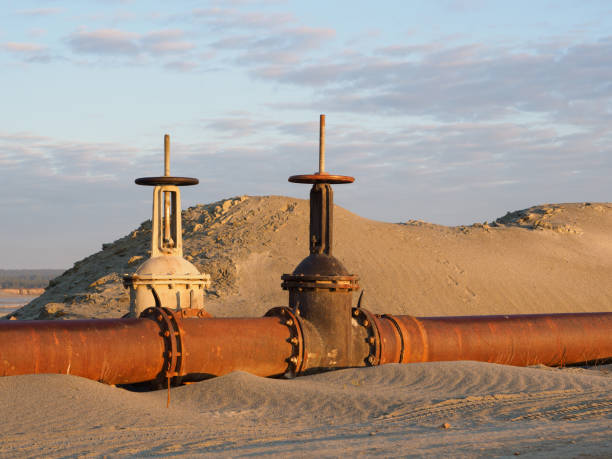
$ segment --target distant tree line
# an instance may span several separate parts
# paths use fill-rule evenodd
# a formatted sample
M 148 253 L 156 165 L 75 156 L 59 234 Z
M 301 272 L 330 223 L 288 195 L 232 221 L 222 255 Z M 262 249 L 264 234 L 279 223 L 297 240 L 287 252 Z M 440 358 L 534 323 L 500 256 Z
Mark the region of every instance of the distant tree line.
M 46 288 L 50 280 L 62 274 L 64 270 L 58 269 L 0 269 L 0 288 Z

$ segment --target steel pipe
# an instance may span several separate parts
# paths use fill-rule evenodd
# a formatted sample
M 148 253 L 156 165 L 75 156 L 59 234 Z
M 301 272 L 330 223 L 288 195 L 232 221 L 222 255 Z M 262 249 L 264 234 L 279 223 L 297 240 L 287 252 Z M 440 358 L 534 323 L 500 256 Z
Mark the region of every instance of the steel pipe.
M 160 330 L 155 322 L 145 319 L 101 319 L 97 320 L 51 321 L 0 321 L 0 376 L 40 373 L 54 373 L 75 375 L 111 384 L 118 384 L 154 380 L 163 369 L 164 361 L 164 344 L 160 337 Z
M 186 319 L 182 321 L 184 335 L 185 349 L 187 353 L 184 374 L 190 379 L 202 379 L 202 376 L 217 376 L 240 370 L 260 376 L 281 376 L 288 370 L 288 361 L 292 355 L 291 333 L 289 327 L 277 317 L 264 317 L 262 318 L 230 318 Z
M 225 318 L 213 319 L 183 318 L 166 310 L 180 329 L 171 331 L 150 318 L 130 319 L 105 319 L 58 321 L 0 321 L 0 376 L 49 373 L 76 375 L 109 384 L 123 384 L 159 380 L 171 377 L 196 380 L 240 370 L 263 376 L 277 376 L 286 373 L 292 353 L 289 328 L 277 317 L 242 319 Z M 178 333 L 179 345 L 173 348 L 168 344 L 171 333 Z M 168 369 L 178 370 L 168 375 Z M 180 365 L 176 365 L 178 354 Z
M 472 360 L 519 366 L 527 366 L 537 364 L 556 366 L 612 359 L 612 313 L 586 313 L 522 315 L 446 317 L 423 317 L 381 315 L 378 320 L 385 325 L 378 330 L 381 336 L 381 354 L 386 357 L 382 363 L 391 362 L 403 363 L 441 361 Z
M 309 321 L 293 314 L 289 308 L 275 308 L 267 318 L 185 318 L 169 310 L 154 308 L 144 318 L 60 321 L 0 321 L 0 376 L 42 373 L 71 374 L 111 384 L 121 384 L 172 379 L 175 384 L 183 380 L 198 380 L 239 370 L 262 376 L 278 376 L 338 368 L 335 364 L 315 365 L 311 363 L 321 351 L 325 334 L 313 338 L 316 331 Z M 348 353 L 356 356 L 351 366 L 367 366 L 390 363 L 472 360 L 519 366 L 539 364 L 556 366 L 610 359 L 612 355 L 612 313 L 547 314 L 541 315 L 441 317 L 377 316 L 363 309 L 356 309 L 353 336 Z

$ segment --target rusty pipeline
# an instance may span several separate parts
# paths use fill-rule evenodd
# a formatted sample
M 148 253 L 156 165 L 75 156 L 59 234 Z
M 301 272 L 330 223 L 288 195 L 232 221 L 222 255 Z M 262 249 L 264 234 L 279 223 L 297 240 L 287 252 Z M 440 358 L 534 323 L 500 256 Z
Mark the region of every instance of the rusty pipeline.
M 462 360 L 472 360 L 520 366 L 539 364 L 559 366 L 612 359 L 612 313 L 547 314 L 539 315 L 442 317 L 424 317 L 376 315 L 361 308 L 352 308 L 351 337 L 347 347 L 338 353 L 354 356 L 340 365 L 323 353 L 330 348 L 325 335 L 309 321 L 300 317 L 290 308 L 280 307 L 270 310 L 264 318 L 213 318 L 187 317 L 165 308 L 149 308 L 140 319 L 103 319 L 60 321 L 0 321 L 0 376 L 45 373 L 70 374 L 110 384 L 122 384 L 171 379 L 173 384 L 223 375 L 238 370 L 261 376 L 290 376 L 349 366 L 355 367 L 385 364 Z
M 153 321 L 142 319 L 97 319 L 91 320 L 57 321 L 0 321 L 0 375 L 4 376 L 39 373 L 48 373 L 71 374 L 111 384 L 154 380 L 164 366 L 164 349 L 163 340 L 159 339 L 160 329 Z
M 550 366 L 563 366 L 575 364 L 604 362 L 612 359 L 612 312 L 521 315 L 439 317 L 423 317 L 383 315 L 374 314 L 364 308 L 352 308 L 352 320 L 350 348 L 343 353 L 353 356 L 349 366 L 355 367 L 380 365 L 390 363 L 406 363 L 470 360 L 518 366 L 527 366 L 539 364 Z M 316 335 L 319 331 L 306 320 L 302 320 L 305 359 L 302 370 L 307 372 L 324 368 L 312 368 L 308 361 L 310 352 L 319 353 L 321 348 L 310 335 L 314 335 L 321 341 L 323 334 Z M 327 370 L 341 365 L 328 364 Z
M 0 322 L 0 376 L 41 373 L 71 374 L 110 384 L 121 384 L 170 379 L 176 384 L 182 380 L 197 380 L 241 370 L 261 376 L 281 376 L 292 369 L 290 361 L 294 351 L 292 330 L 281 317 L 274 316 L 259 318 L 185 318 L 177 312 L 163 308 L 149 308 L 139 319 L 104 319 L 57 321 L 12 321 Z

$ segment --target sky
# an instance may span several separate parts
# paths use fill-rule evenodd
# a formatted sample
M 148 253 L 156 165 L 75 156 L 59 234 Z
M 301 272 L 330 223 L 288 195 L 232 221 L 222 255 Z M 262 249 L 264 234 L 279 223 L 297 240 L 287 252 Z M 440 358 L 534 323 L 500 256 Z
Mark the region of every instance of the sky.
M 482 0 L 396 1 L 262 1 L 236 0 L 214 1 L 12 1 L 0 0 L 0 185 L 0 268 L 65 268 L 129 232 L 151 216 L 152 188 L 135 186 L 134 178 L 163 174 L 163 135 L 171 134 L 171 174 L 199 178 L 199 185 L 182 189 L 183 207 L 244 195 L 281 195 L 308 198 L 308 187 L 286 182 L 289 175 L 315 172 L 318 166 L 318 114 L 327 114 L 326 159 L 328 172 L 356 177 L 355 184 L 334 187 L 336 203 L 364 217 L 395 223 L 415 219 L 448 225 L 491 221 L 511 211 L 543 203 L 612 201 L 612 4 L 608 1 L 486 1 Z

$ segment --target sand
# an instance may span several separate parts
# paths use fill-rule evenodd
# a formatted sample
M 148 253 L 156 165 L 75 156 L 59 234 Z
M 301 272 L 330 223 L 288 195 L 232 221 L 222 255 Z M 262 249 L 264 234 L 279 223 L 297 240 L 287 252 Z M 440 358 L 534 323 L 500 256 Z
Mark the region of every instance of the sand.
M 609 457 L 612 451 L 612 368 L 580 369 L 519 368 L 476 362 L 441 362 L 343 370 L 287 380 L 267 379 L 240 372 L 172 389 L 170 407 L 166 408 L 167 391 L 137 393 L 72 376 L 58 375 L 15 376 L 0 379 L 0 402 L 4 413 L 0 457 L 28 457 L 127 456 L 172 457 L 312 456 L 321 457 L 358 456 L 501 457 L 519 454 L 529 457 Z
M 166 408 L 167 391 L 139 393 L 67 375 L 33 375 L 0 378 L 1 457 L 190 457 L 259 456 L 336 457 L 341 456 L 424 457 L 610 457 L 612 453 L 612 365 L 590 368 L 520 368 L 477 362 L 440 362 L 342 370 L 288 380 L 262 378 L 240 372 L 172 389 L 170 408 Z M 335 253 L 350 271 L 360 275 L 367 308 L 377 312 L 431 315 L 612 311 L 612 205 L 608 203 L 545 204 L 509 214 L 491 223 L 460 227 L 445 227 L 417 221 L 392 224 L 365 219 L 336 207 Z M 185 255 L 213 277 L 213 288 L 207 292 L 207 310 L 218 316 L 261 316 L 269 307 L 286 304 L 286 293 L 280 290 L 280 274 L 290 272 L 306 254 L 308 206 L 306 201 L 281 197 L 242 197 L 188 209 L 184 215 Z M 147 223 L 82 261 L 55 280 L 43 295 L 16 313 L 17 318 L 120 317 L 127 309 L 127 296 L 120 285 L 121 274 L 132 271 L 146 258 L 151 224 Z

